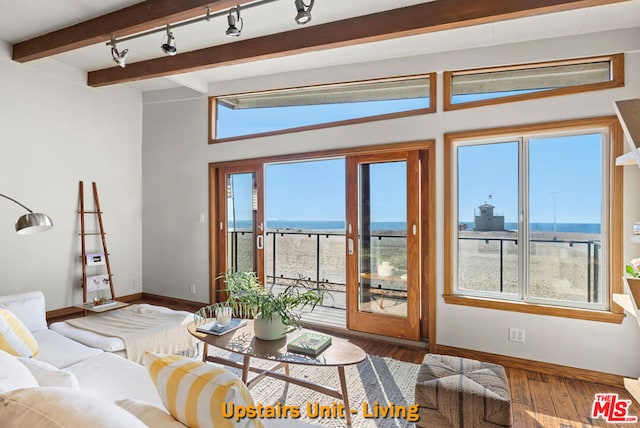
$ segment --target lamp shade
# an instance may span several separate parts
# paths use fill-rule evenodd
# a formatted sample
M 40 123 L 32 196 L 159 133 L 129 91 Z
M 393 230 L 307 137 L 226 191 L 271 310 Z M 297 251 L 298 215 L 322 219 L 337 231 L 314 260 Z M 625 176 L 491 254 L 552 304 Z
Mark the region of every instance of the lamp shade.
M 40 232 L 48 230 L 52 228 L 53 226 L 52 220 L 47 215 L 40 213 L 28 213 L 19 217 L 15 225 L 16 231 L 19 234 L 26 235 Z

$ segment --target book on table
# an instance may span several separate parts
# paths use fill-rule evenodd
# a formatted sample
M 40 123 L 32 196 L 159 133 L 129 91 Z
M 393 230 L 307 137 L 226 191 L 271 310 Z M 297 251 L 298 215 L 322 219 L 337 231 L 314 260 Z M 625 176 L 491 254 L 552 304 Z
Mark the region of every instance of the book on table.
M 214 321 L 196 327 L 196 331 L 219 336 L 227 333 L 237 329 L 247 324 L 247 321 L 244 319 L 236 318 L 232 318 L 230 323 L 227 325 L 221 325 Z
M 315 356 L 319 354 L 331 345 L 331 337 L 320 333 L 310 332 L 305 332 L 297 338 L 287 344 L 288 351 L 306 354 Z

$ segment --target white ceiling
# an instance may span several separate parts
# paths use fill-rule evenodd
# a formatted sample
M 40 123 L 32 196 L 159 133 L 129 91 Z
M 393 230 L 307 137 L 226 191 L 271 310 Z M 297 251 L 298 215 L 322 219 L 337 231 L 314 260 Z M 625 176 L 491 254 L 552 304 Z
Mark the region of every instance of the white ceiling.
M 523 41 L 606 31 L 640 26 L 640 0 L 632 0 L 620 3 L 513 20 L 354 46 L 263 61 L 257 67 L 255 62 L 217 68 L 165 78 L 159 78 L 126 84 L 143 92 L 185 86 L 205 92 L 208 84 L 222 81 L 297 70 L 363 62 Z M 13 44 L 137 3 L 131 0 L 43 0 L 17 1 L 0 0 L 0 39 Z M 296 29 L 294 0 L 280 0 L 242 12 L 244 27 L 241 39 L 250 38 Z M 420 0 L 316 0 L 309 26 L 425 2 Z M 226 16 L 178 28 L 173 31 L 179 51 L 187 51 L 236 41 L 225 36 Z M 55 60 L 88 71 L 114 66 L 108 46 L 102 43 L 54 56 Z M 160 49 L 163 32 L 121 43 L 117 47 L 129 49 L 128 63 L 162 56 Z

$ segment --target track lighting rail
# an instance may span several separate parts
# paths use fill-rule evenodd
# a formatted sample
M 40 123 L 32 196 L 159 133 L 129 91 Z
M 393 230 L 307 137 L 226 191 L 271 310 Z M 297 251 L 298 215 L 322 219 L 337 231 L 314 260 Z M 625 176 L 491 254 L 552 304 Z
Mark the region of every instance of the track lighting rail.
M 171 30 L 203 21 L 209 21 L 214 18 L 222 16 L 228 15 L 229 11 L 227 10 L 221 11 L 214 13 L 210 13 L 210 7 L 205 7 L 206 12 L 205 15 L 185 21 L 173 24 L 169 24 L 150 30 L 140 33 L 120 38 L 114 38 L 105 45 L 111 46 L 113 42 L 120 43 L 157 33 L 167 31 L 167 29 Z M 263 5 L 275 2 L 276 0 L 258 0 L 258 1 L 241 6 L 237 6 L 231 9 L 239 8 L 238 9 L 246 10 Z

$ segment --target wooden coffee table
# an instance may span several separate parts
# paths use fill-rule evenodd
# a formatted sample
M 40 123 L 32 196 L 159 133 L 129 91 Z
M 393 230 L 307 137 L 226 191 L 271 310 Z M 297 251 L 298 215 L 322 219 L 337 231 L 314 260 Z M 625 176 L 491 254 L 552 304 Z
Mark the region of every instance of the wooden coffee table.
M 344 414 L 347 424 L 351 425 L 351 411 L 349 405 L 344 367 L 362 362 L 366 357 L 366 353 L 359 347 L 344 339 L 325 334 L 332 337 L 332 344 L 316 357 L 287 351 L 287 343 L 295 339 L 303 333 L 311 330 L 300 329 L 288 334 L 285 338 L 271 341 L 261 340 L 254 337 L 253 320 L 249 320 L 245 326 L 221 336 L 198 332 L 193 322 L 188 325 L 188 331 L 195 337 L 204 342 L 203 361 L 208 361 L 235 367 L 242 370 L 242 380 L 250 389 L 261 380 L 266 377 L 270 377 L 311 389 L 344 401 Z M 289 364 L 296 364 L 312 366 L 332 366 L 337 368 L 340 382 L 340 390 L 329 387 L 303 379 L 290 376 L 289 369 Z M 243 363 L 215 356 L 208 356 L 208 344 L 243 356 Z M 272 361 L 276 364 L 268 368 L 251 367 L 251 358 L 255 358 Z M 248 376 L 250 371 L 259 374 L 250 380 Z M 284 374 L 275 371 L 284 367 Z

